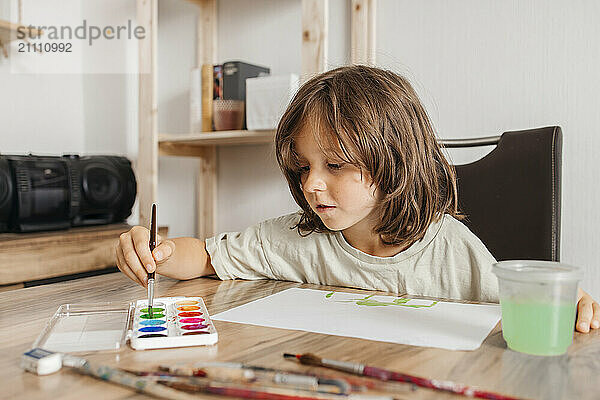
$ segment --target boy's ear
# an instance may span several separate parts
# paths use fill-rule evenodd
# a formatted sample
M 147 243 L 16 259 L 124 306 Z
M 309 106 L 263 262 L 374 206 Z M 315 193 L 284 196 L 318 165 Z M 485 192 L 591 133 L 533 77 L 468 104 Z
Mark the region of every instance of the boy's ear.
M 384 197 L 384 192 L 380 190 L 377 186 L 372 183 L 372 187 L 374 187 L 373 192 L 373 197 L 378 200 L 382 200 Z

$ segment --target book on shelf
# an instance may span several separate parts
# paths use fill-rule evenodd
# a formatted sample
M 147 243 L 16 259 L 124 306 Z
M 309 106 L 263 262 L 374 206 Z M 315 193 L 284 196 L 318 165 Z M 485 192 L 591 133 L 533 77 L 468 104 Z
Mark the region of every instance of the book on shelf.
M 223 65 L 219 64 L 213 66 L 213 99 L 223 99 Z
M 213 131 L 213 87 L 214 89 L 213 80 L 213 64 L 204 64 L 202 67 L 201 72 L 202 114 L 202 132 Z

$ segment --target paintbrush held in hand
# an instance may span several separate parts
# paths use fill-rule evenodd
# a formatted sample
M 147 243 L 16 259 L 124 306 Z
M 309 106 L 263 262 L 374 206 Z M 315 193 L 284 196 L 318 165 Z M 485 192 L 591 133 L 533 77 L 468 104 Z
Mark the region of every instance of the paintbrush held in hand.
M 362 364 L 350 362 L 325 359 L 309 353 L 298 355 L 286 353 L 283 356 L 288 359 L 298 359 L 302 364 L 329 368 L 358 375 L 366 376 L 385 381 L 409 382 L 421 387 L 450 392 L 455 394 L 459 394 L 471 397 L 496 400 L 519 400 L 518 398 L 475 389 L 470 387 L 449 381 L 442 381 L 429 379 L 411 375 L 404 374 Z

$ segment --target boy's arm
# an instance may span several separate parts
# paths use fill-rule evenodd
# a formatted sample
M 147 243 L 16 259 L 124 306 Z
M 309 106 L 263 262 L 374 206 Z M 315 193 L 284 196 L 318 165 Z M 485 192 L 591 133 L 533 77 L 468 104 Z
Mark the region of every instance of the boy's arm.
M 579 288 L 577 298 L 577 315 L 576 330 L 580 332 L 586 333 L 590 331 L 590 328 L 595 329 L 600 328 L 600 306 L 590 295 Z
M 198 277 L 214 274 L 215 271 L 211 263 L 210 257 L 206 249 L 204 240 L 188 237 L 182 237 L 180 238 L 170 239 L 165 241 L 166 246 L 156 249 L 153 253 L 157 266 L 156 272 L 162 275 L 182 280 L 192 279 Z M 175 246 L 171 246 L 168 242 L 172 242 Z
M 146 287 L 147 283 L 147 273 L 156 271 L 160 274 L 178 279 L 189 279 L 215 273 L 211 263 L 210 257 L 206 250 L 204 241 L 194 238 L 180 238 L 164 240 L 157 234 L 158 245 L 151 254 L 148 243 L 150 235 L 147 227 L 135 226 L 129 231 L 122 234 L 116 247 L 116 262 L 119 269 L 131 279 Z

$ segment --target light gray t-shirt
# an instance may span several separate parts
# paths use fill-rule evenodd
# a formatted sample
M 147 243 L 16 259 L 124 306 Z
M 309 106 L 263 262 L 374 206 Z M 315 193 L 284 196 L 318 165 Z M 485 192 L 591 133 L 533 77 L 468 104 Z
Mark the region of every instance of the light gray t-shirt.
M 221 279 L 270 279 L 338 286 L 345 286 L 403 294 L 492 302 L 498 302 L 498 283 L 491 271 L 495 259 L 480 240 L 463 224 L 448 214 L 430 226 L 422 239 L 393 257 L 380 257 L 367 254 L 353 247 L 346 241 L 341 232 L 327 233 L 313 233 L 303 237 L 293 228 L 300 218 L 299 212 L 260 222 L 241 232 L 222 233 L 206 240 L 206 247 L 217 275 Z

